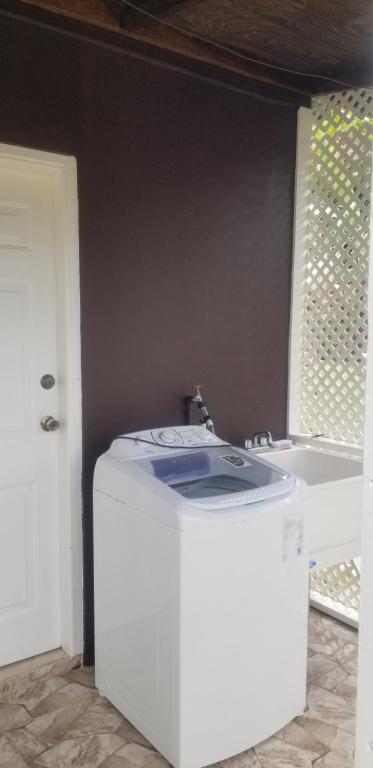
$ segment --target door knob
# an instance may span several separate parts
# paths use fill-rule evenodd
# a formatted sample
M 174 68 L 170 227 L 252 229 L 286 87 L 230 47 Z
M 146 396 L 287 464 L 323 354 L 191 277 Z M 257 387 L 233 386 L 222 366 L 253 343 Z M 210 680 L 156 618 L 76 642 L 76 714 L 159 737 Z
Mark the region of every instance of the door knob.
M 40 422 L 41 428 L 45 431 L 49 432 L 50 431 L 54 431 L 58 429 L 60 425 L 59 421 L 53 417 L 49 415 L 43 417 L 42 418 Z

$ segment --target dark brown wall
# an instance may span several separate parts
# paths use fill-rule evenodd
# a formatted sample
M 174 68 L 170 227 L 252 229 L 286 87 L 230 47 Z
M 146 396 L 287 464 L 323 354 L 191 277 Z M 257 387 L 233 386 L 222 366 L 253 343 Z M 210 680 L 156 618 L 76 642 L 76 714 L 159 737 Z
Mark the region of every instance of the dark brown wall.
M 94 460 L 117 432 L 183 422 L 182 399 L 195 383 L 203 383 L 218 432 L 226 440 L 241 441 L 257 429 L 270 428 L 277 437 L 286 431 L 287 366 L 296 109 L 267 103 L 201 80 L 30 25 L 3 19 L 0 24 L 0 141 L 76 155 L 78 162 L 80 233 L 84 450 L 85 479 L 86 660 L 90 659 L 92 632 L 91 525 L 90 490 Z

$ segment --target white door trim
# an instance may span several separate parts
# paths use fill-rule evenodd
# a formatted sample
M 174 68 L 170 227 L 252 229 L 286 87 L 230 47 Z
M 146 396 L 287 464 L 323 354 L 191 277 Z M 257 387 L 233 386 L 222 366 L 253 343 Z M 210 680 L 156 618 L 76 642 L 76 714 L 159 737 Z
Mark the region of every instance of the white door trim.
M 60 404 L 59 416 L 65 425 L 60 434 L 59 471 L 59 556 L 61 644 L 68 656 L 82 652 L 83 632 L 82 572 L 82 493 L 81 488 L 82 466 L 81 366 L 79 258 L 77 176 L 76 159 L 72 157 L 8 145 L 0 144 L 0 160 L 15 169 L 19 163 L 31 163 L 36 174 L 46 174 L 53 179 L 55 231 L 55 249 L 57 316 L 57 338 L 61 385 L 59 394 Z

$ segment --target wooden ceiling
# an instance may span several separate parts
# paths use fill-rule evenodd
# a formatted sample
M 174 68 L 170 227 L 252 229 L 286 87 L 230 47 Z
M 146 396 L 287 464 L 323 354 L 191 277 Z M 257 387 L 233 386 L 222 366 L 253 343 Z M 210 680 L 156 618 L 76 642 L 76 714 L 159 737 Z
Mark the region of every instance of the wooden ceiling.
M 122 44 L 132 40 L 151 46 L 154 56 L 161 58 L 164 52 L 176 54 L 184 66 L 225 81 L 236 87 L 281 100 L 307 104 L 311 95 L 318 92 L 373 85 L 373 0 L 70 0 L 6 0 L 5 5 L 8 10 L 13 6 L 27 14 L 33 6 L 52 15 L 56 24 L 61 17 L 91 25 L 116 35 Z

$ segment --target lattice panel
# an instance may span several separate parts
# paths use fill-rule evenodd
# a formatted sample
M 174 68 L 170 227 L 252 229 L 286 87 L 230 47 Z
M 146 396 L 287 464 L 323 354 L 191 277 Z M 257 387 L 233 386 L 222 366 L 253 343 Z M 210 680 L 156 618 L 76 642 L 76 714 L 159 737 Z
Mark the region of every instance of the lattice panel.
M 341 620 L 348 619 L 358 623 L 359 618 L 360 600 L 360 558 L 337 564 L 331 567 L 320 569 L 316 571 L 311 571 L 310 578 L 310 594 L 313 606 L 328 611 L 332 610 L 334 614 L 338 614 Z
M 311 573 L 311 589 L 316 591 L 323 596 L 328 597 L 348 607 L 358 610 L 360 605 L 360 574 L 353 560 L 337 564 L 332 567 L 318 570 L 318 571 Z
M 361 444 L 363 436 L 368 321 L 367 316 L 367 290 L 370 202 L 372 161 L 373 90 L 360 90 L 319 96 L 313 101 L 314 122 L 312 135 L 309 203 L 307 216 L 304 303 L 304 328 L 301 379 L 301 418 L 300 431 L 307 434 L 321 433 L 335 440 Z

